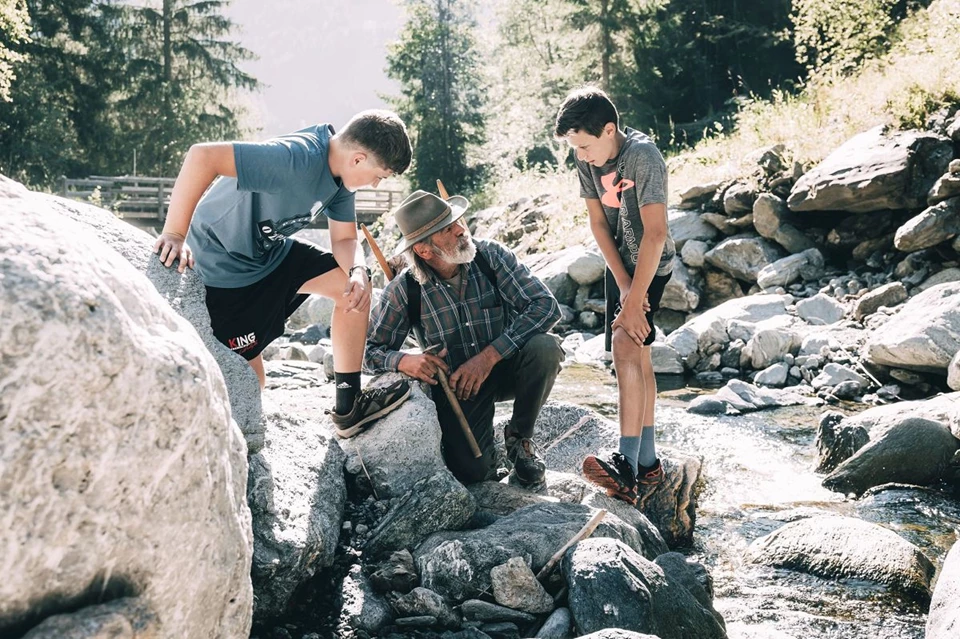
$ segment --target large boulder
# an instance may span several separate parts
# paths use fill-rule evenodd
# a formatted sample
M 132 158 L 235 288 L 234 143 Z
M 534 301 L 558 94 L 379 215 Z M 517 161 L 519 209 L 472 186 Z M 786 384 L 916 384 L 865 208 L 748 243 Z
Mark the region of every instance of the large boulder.
M 936 422 L 950 428 L 951 419 L 959 415 L 957 408 L 960 403 L 960 392 L 940 395 L 926 400 L 906 401 L 888 405 L 874 407 L 842 420 L 844 426 L 858 426 L 863 428 L 874 438 L 898 423 L 909 418 L 917 418 Z M 955 437 L 960 438 L 960 429 L 952 431 Z
M 952 359 L 948 367 L 947 384 L 953 390 L 960 391 L 960 349 Z
M 34 636 L 86 636 L 87 622 L 103 611 L 86 609 L 96 603 L 110 605 L 115 619 L 144 620 L 143 634 L 162 638 L 247 636 L 252 617 L 250 513 L 245 501 L 246 447 L 241 432 L 231 419 L 226 386 L 218 366 L 191 325 L 172 310 L 148 279 L 87 227 L 62 214 L 67 207 L 57 200 L 36 196 L 7 180 L 0 182 L 0 346 L 0 472 L 0 544 L 5 550 L 6 577 L 0 585 L 0 636 L 19 636 L 49 617 L 68 612 L 72 617 L 55 621 L 57 629 Z
M 579 543 L 564 556 L 562 568 L 569 592 L 569 605 L 577 631 L 581 635 L 612 627 L 655 635 L 664 639 L 685 639 L 689 637 L 700 639 L 722 639 L 726 637 L 725 629 L 709 601 L 703 602 L 704 592 L 692 593 L 691 589 L 697 590 L 696 578 L 672 561 L 666 567 L 646 559 L 621 542 L 611 539 L 592 538 Z
M 951 239 L 960 233 L 960 197 L 954 197 L 930 207 L 908 221 L 897 230 L 894 240 L 894 244 L 897 249 L 904 252 L 912 252 L 931 247 Z
M 777 245 L 762 237 L 749 237 L 735 236 L 725 240 L 706 253 L 705 258 L 708 263 L 718 269 L 727 273 L 740 280 L 750 282 L 756 282 L 759 274 L 763 268 L 775 262 L 783 256 L 782 249 Z
M 916 131 L 889 133 L 882 127 L 875 127 L 852 138 L 835 150 L 816 167 L 801 177 L 792 188 L 788 201 L 789 208 L 794 211 L 837 211 L 860 212 L 920 208 L 925 205 L 927 193 L 936 181 L 946 170 L 953 155 L 952 145 L 949 139 L 931 133 Z
M 46 215 L 54 212 L 80 223 L 121 256 L 150 281 L 163 299 L 180 315 L 190 323 L 216 361 L 225 380 L 233 418 L 243 433 L 251 453 L 259 449 L 263 442 L 263 424 L 261 420 L 261 398 L 257 376 L 243 359 L 231 351 L 214 337 L 205 303 L 205 287 L 191 268 L 181 275 L 175 268 L 165 268 L 151 251 L 155 240 L 146 233 L 119 219 L 112 213 L 84 203 L 43 194 L 29 192 L 17 183 L 0 176 L 0 198 L 6 211 L 14 215 L 28 213 Z
M 901 282 L 891 282 L 875 289 L 865 294 L 857 300 L 853 313 L 856 320 L 861 321 L 866 317 L 873 314 L 880 308 L 884 306 L 889 307 L 893 307 L 908 299 L 908 294 L 906 288 Z
M 867 361 L 873 364 L 941 374 L 945 376 L 948 365 L 960 348 L 960 283 L 946 283 L 931 288 L 911 298 L 895 317 L 873 329 L 868 336 L 861 351 Z
M 932 597 L 926 627 L 925 639 L 952 639 L 960 635 L 960 543 L 955 543 L 944 560 Z
M 692 277 L 687 267 L 681 260 L 679 256 L 675 256 L 672 275 L 664 290 L 660 305 L 663 308 L 684 312 L 694 311 L 700 303 L 700 286 Z
M 705 354 L 716 345 L 725 346 L 732 341 L 727 330 L 732 321 L 755 323 L 775 317 L 786 315 L 786 296 L 776 295 L 755 295 L 747 297 L 730 300 L 697 316 L 669 335 L 666 339 L 666 343 L 674 348 L 683 359 L 695 353 Z
M 823 484 L 826 488 L 839 492 L 860 495 L 871 487 L 889 483 L 902 483 L 920 485 L 931 485 L 942 478 L 960 443 L 951 433 L 947 426 L 934 421 L 918 418 L 908 418 L 881 431 L 871 434 L 871 440 L 824 479 Z
M 559 303 L 572 306 L 579 286 L 578 282 L 569 275 L 569 268 L 590 253 L 584 246 L 575 246 L 553 253 L 537 254 L 527 257 L 524 261 L 536 276 L 540 278 L 555 296 Z
M 784 287 L 801 279 L 806 280 L 817 279 L 824 269 L 824 259 L 820 251 L 814 248 L 810 248 L 798 253 L 782 258 L 764 267 L 758 272 L 756 281 L 759 287 L 764 289 L 778 286 Z
M 929 559 L 915 546 L 888 529 L 855 518 L 834 516 L 817 516 L 789 523 L 769 534 L 756 540 L 748 548 L 744 558 L 748 562 L 807 573 L 826 579 L 860 579 L 880 584 L 922 602 L 929 600 L 931 582 L 935 569 Z
M 259 618 L 282 614 L 296 588 L 321 569 L 333 565 L 346 499 L 346 489 L 343 470 L 345 455 L 328 428 L 322 428 L 318 421 L 272 408 L 268 401 L 265 419 L 267 424 L 266 443 L 263 449 L 250 457 L 248 498 L 253 517 L 254 543 L 253 577 L 255 596 L 255 613 Z
M 423 586 L 435 591 L 451 601 L 460 601 L 477 597 L 491 586 L 490 570 L 514 557 L 531 557 L 531 569 L 538 572 L 554 554 L 587 523 L 596 511 L 586 505 L 555 503 L 540 503 L 528 506 L 502 518 L 485 528 L 471 531 L 438 533 L 428 538 L 416 551 L 415 555 Z M 644 540 L 636 529 L 609 512 L 592 535 L 596 537 L 611 537 L 621 541 L 641 555 L 653 558 L 659 549 L 646 548 Z
M 402 497 L 418 482 L 446 469 L 441 452 L 441 432 L 434 402 L 425 394 L 420 384 L 411 381 L 411 393 L 409 398 L 402 406 L 376 422 L 375 427 L 368 429 L 349 439 L 340 442 L 347 455 L 346 471 L 355 477 L 371 478 L 380 499 Z M 388 374 L 377 378 L 373 385 L 386 385 L 397 379 L 400 374 Z

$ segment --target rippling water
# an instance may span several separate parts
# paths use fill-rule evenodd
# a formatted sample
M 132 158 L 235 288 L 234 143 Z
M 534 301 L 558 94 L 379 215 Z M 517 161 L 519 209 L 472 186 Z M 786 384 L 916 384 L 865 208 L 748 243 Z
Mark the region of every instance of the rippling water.
M 960 502 L 938 491 L 906 488 L 886 491 L 854 502 L 823 488 L 813 470 L 815 463 L 814 437 L 820 408 L 792 407 L 733 417 L 707 417 L 688 414 L 683 407 L 697 392 L 678 387 L 676 379 L 662 379 L 657 419 L 659 443 L 703 456 L 705 488 L 699 499 L 695 546 L 686 552 L 707 565 L 713 577 L 716 595 L 715 606 L 724 616 L 731 639 L 802 639 L 821 637 L 844 639 L 923 639 L 926 609 L 870 584 L 852 581 L 829 581 L 793 572 L 752 567 L 742 563 L 743 552 L 751 542 L 789 521 L 811 514 L 838 514 L 857 517 L 885 526 L 920 547 L 939 568 L 960 527 Z M 575 364 L 560 374 L 552 398 L 586 405 L 616 420 L 616 381 L 607 371 Z

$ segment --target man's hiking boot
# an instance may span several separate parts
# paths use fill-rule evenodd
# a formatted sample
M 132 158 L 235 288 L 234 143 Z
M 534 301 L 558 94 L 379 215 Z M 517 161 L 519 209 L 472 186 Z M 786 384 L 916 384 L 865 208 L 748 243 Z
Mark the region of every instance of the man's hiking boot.
M 513 471 L 517 481 L 522 487 L 529 488 L 540 487 L 545 481 L 545 462 L 538 453 L 532 439 L 513 436 L 508 436 L 505 432 L 505 445 L 507 458 L 513 466 Z
M 608 495 L 635 505 L 637 501 L 637 480 L 631 465 L 624 455 L 618 452 L 614 452 L 605 456 L 587 456 L 582 465 L 583 474 L 588 481 L 607 490 Z
M 407 381 L 399 380 L 388 386 L 380 388 L 367 388 L 357 395 L 352 410 L 344 415 L 331 411 L 330 415 L 338 437 L 343 438 L 349 438 L 354 436 L 367 428 L 372 422 L 398 408 L 410 395 L 410 387 Z
M 640 486 L 647 487 L 653 487 L 661 484 L 664 480 L 664 473 L 660 459 L 658 458 L 653 466 L 649 467 L 639 466 L 637 476 L 637 481 Z

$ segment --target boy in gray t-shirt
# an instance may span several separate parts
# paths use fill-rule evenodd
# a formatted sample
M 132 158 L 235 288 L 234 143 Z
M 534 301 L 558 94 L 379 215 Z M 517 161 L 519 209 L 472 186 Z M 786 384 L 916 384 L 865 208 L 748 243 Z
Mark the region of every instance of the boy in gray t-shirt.
M 554 134 L 575 149 L 581 196 L 585 199 L 592 233 L 606 261 L 606 309 L 607 349 L 612 349 L 619 391 L 620 450 L 607 456 L 589 455 L 582 464 L 585 477 L 618 498 L 636 504 L 638 485 L 654 486 L 663 481 L 663 470 L 655 448 L 654 411 L 657 391 L 650 350 L 655 337 L 653 317 L 671 275 L 675 249 L 667 222 L 667 170 L 662 156 L 650 138 L 629 128 L 620 129 L 617 109 L 603 91 L 588 87 L 569 94 L 558 111 Z
M 285 321 L 311 294 L 318 294 L 335 300 L 336 307 L 331 324 L 337 401 L 331 417 L 338 435 L 348 438 L 401 404 L 409 394 L 409 385 L 401 381 L 385 389 L 360 392 L 360 373 L 369 316 L 370 296 L 369 274 L 357 238 L 354 192 L 362 186 L 376 186 L 381 180 L 408 168 L 413 151 L 403 122 L 392 112 L 372 110 L 355 115 L 338 134 L 326 123 L 258 143 L 210 143 L 191 146 L 172 192 L 167 219 L 153 250 L 168 268 L 178 259 L 180 273 L 188 266 L 195 267 L 206 288 L 206 301 L 215 337 L 247 361 L 259 377 L 261 388 L 266 384 L 261 352 L 272 341 L 284 333 Z M 289 237 L 322 213 L 328 216 L 331 252 Z

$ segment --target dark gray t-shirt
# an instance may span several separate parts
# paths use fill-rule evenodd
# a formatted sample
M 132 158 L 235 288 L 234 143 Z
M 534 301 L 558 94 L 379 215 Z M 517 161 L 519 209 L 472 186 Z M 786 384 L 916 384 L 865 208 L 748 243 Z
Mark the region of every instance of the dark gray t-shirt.
M 643 235 L 643 225 L 640 214 L 641 206 L 658 203 L 667 204 L 668 180 L 666 165 L 662 155 L 649 137 L 630 128 L 625 128 L 626 139 L 617 156 L 601 168 L 577 160 L 581 198 L 600 200 L 624 265 L 629 275 L 633 278 L 640 242 Z M 672 273 L 675 245 L 668 228 L 667 237 L 656 274 L 667 275 Z
M 234 143 L 237 177 L 219 177 L 197 205 L 186 240 L 195 255 L 196 269 L 205 285 L 220 288 L 237 288 L 253 284 L 272 272 L 288 254 L 293 242 L 289 236 L 306 226 L 322 211 L 331 220 L 355 222 L 354 194 L 333 177 L 328 166 L 328 150 L 333 128 L 326 123 L 258 143 Z

